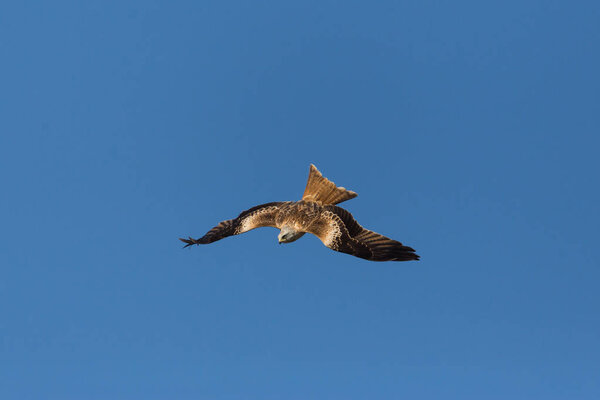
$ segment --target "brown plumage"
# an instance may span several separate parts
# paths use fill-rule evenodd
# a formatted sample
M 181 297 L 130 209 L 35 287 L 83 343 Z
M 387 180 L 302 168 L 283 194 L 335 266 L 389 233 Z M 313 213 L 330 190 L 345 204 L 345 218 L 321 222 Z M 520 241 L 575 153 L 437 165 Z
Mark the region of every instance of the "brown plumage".
M 293 202 L 274 202 L 257 206 L 243 212 L 236 218 L 222 222 L 198 239 L 179 239 L 186 243 L 185 248 L 194 244 L 208 244 L 226 237 L 243 233 L 256 228 L 269 226 L 281 229 L 279 243 L 288 243 L 296 240 L 306 233 L 314 234 L 330 249 L 374 261 L 397 261 L 418 260 L 419 256 L 415 254 L 415 250 L 396 241 L 362 227 L 347 210 L 335 205 L 346 200 L 354 198 L 357 194 L 342 187 L 338 187 L 332 182 L 323 177 L 314 165 L 311 165 L 307 185 L 301 201 Z

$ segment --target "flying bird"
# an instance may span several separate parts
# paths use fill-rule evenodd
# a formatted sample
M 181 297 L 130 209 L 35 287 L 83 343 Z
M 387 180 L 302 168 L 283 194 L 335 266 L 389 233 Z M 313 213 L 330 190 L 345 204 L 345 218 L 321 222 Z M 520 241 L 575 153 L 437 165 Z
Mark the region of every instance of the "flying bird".
M 358 196 L 355 192 L 337 186 L 321 174 L 315 166 L 311 164 L 306 188 L 300 201 L 273 202 L 260 205 L 244 211 L 236 218 L 221 222 L 199 239 L 179 239 L 186 244 L 184 248 L 192 245 L 209 244 L 229 236 L 237 235 L 261 227 L 274 227 L 280 229 L 278 237 L 279 244 L 295 242 L 306 233 L 310 233 L 318 237 L 330 249 L 373 261 L 397 261 L 420 260 L 414 249 L 394 240 L 364 228 L 355 220 L 350 212 L 335 205 Z

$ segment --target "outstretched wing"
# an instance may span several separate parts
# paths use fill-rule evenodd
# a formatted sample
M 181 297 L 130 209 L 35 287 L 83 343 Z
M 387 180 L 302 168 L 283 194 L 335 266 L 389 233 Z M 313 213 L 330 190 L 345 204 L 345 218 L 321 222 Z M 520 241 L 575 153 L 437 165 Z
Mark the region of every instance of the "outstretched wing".
M 369 230 L 362 228 L 349 212 L 337 206 L 328 205 L 323 207 L 323 211 L 319 220 L 312 225 L 309 232 L 315 234 L 328 247 L 336 251 L 342 252 L 373 261 L 399 261 L 418 260 L 419 258 L 414 249 L 401 243 Z
M 240 234 L 260 227 L 276 227 L 276 217 L 282 207 L 290 202 L 273 202 L 257 206 L 242 212 L 237 218 L 223 221 L 209 231 L 202 237 L 198 239 L 189 238 L 187 239 L 179 238 L 182 242 L 186 243 L 186 247 L 196 244 L 208 244 L 229 236 Z

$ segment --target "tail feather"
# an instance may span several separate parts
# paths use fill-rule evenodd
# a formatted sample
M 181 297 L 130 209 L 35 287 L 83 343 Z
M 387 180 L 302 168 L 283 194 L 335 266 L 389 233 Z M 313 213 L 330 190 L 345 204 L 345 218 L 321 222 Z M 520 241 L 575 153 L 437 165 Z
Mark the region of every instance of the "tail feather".
M 319 202 L 324 205 L 329 204 L 336 204 L 353 198 L 357 196 L 355 192 L 348 190 L 343 187 L 337 187 L 334 183 L 323 176 L 313 164 L 311 164 L 309 174 L 308 181 L 303 195 L 302 200 Z

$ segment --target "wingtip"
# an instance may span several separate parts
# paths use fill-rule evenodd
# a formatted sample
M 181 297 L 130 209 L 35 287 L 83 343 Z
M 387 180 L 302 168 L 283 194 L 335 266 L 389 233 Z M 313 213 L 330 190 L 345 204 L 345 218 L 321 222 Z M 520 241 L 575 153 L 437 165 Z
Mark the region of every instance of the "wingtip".
M 190 237 L 188 237 L 188 239 L 179 238 L 179 240 L 185 243 L 187 244 L 182 248 L 186 248 L 194 244 L 198 244 L 196 240 Z
M 406 261 L 418 261 L 420 260 L 420 256 L 417 254 L 416 254 L 414 249 L 410 248 L 410 252 L 407 255 Z

